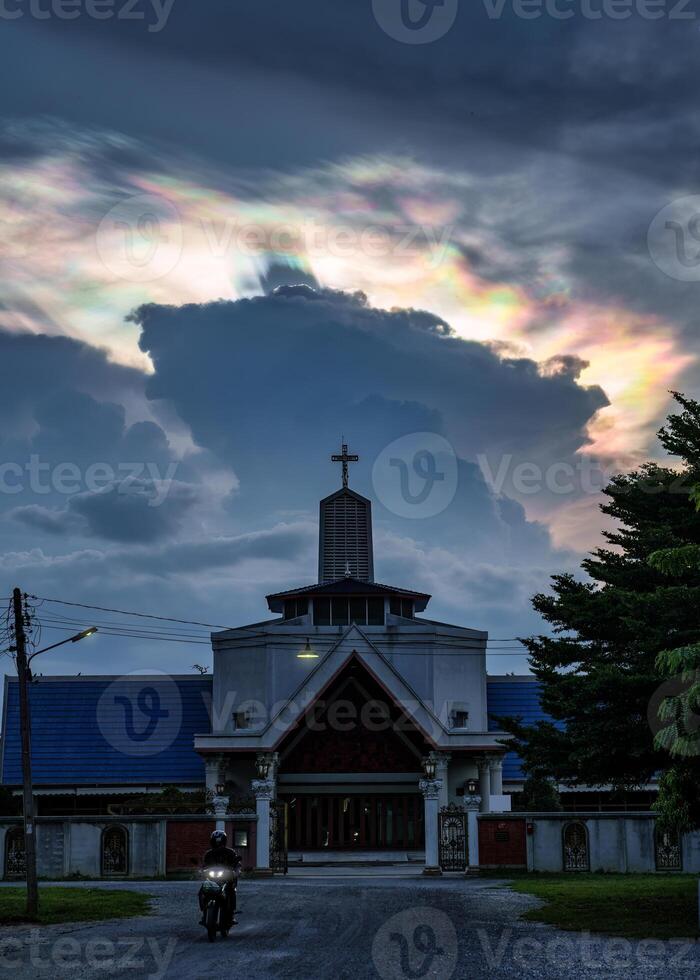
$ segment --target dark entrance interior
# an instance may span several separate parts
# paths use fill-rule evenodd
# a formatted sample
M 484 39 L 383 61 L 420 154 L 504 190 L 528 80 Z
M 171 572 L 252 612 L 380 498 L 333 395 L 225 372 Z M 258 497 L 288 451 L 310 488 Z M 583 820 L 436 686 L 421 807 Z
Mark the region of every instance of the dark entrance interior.
M 290 850 L 319 850 L 422 849 L 424 844 L 423 799 L 418 793 L 399 795 L 360 794 L 346 795 L 290 795 L 282 797 L 288 805 L 288 845 Z
M 423 800 L 418 790 L 423 758 L 430 749 L 421 733 L 357 658 L 353 658 L 280 747 L 280 774 L 294 784 L 294 774 L 299 774 L 299 782 L 290 793 L 281 786 L 279 796 L 288 806 L 288 842 L 290 850 L 401 849 L 420 849 L 424 847 Z M 369 778 L 353 790 L 343 776 L 366 774 Z M 398 773 L 401 777 L 393 791 L 385 784 L 395 780 Z M 302 784 L 307 781 L 317 784 L 306 789 Z M 379 784 L 375 792 L 370 785 L 373 781 Z M 391 775 L 393 780 L 382 780 L 382 775 Z M 332 790 L 332 783 L 340 784 L 337 791 Z M 331 785 L 318 786 L 319 780 Z

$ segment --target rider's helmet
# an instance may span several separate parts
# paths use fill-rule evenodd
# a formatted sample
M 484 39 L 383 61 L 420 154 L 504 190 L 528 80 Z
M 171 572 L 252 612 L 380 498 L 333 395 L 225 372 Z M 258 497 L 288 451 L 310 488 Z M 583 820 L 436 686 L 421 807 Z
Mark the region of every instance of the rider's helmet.
M 211 835 L 210 842 L 212 848 L 225 847 L 227 843 L 227 834 L 223 831 L 214 831 Z

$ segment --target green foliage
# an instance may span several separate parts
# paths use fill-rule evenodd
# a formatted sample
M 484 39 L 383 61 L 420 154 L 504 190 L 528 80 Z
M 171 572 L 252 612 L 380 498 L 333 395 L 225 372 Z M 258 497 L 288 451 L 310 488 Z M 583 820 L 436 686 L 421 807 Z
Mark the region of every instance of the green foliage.
M 700 782 L 698 782 L 698 766 L 686 762 L 679 762 L 663 773 L 659 783 L 659 794 L 653 807 L 657 814 L 657 823 L 661 830 L 684 831 L 697 827 L 700 821 Z
M 561 810 L 561 803 L 559 794 L 555 785 L 550 779 L 538 773 L 531 773 L 525 781 L 517 808 L 527 812 L 552 812 Z
M 561 929 L 641 939 L 688 939 L 698 935 L 697 903 L 697 877 L 683 875 L 663 876 L 659 875 L 573 874 L 530 875 L 517 878 L 510 885 L 515 891 L 532 895 L 543 900 L 545 904 L 521 913 L 522 919 L 547 923 Z M 596 960 L 601 960 L 600 945 L 590 950 Z
M 151 896 L 138 892 L 123 890 L 109 890 L 100 888 L 52 887 L 41 887 L 39 922 L 44 924 L 89 921 L 145 915 L 151 911 Z M 26 914 L 26 887 L 3 887 L 0 891 L 0 924 L 4 925 L 24 921 Z
M 668 453 L 680 457 L 680 465 L 666 467 L 650 462 L 631 473 L 615 476 L 603 492 L 607 499 L 600 509 L 615 522 L 614 529 L 603 532 L 608 545 L 595 550 L 581 565 L 590 580 L 582 581 L 567 573 L 552 577 L 552 593 L 535 595 L 533 605 L 551 627 L 554 635 L 526 639 L 532 671 L 542 685 L 542 705 L 554 722 L 528 726 L 517 718 L 499 719 L 504 728 L 515 736 L 515 746 L 529 773 L 546 773 L 563 783 L 609 784 L 623 791 L 643 784 L 669 764 L 664 746 L 655 743 L 648 717 L 649 704 L 660 683 L 659 670 L 670 646 L 695 650 L 700 641 L 700 567 L 692 560 L 700 551 L 700 515 L 689 503 L 700 480 L 700 404 L 675 394 L 683 412 L 670 416 L 659 436 Z
M 174 787 L 167 787 L 158 793 L 148 794 L 110 805 L 109 812 L 113 815 L 136 814 L 179 814 L 208 813 L 213 811 L 211 795 L 205 791 L 183 792 Z

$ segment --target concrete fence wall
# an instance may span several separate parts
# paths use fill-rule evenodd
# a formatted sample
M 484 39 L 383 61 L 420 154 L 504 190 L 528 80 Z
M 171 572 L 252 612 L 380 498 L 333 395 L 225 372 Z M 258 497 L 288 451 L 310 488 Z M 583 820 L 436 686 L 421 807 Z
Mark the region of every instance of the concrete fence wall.
M 700 872 L 700 831 L 684 834 L 680 840 L 680 868 L 668 868 L 659 859 L 655 839 L 655 815 L 651 813 L 560 813 L 479 815 L 479 835 L 482 853 L 479 864 L 485 867 L 525 867 L 530 871 L 557 872 L 568 870 L 565 866 L 565 829 L 575 823 L 584 829 L 581 863 L 594 872 L 650 872 L 676 870 L 695 873 Z
M 96 878 L 102 877 L 103 833 L 111 827 L 120 826 L 126 831 L 127 851 L 127 874 L 114 877 L 160 877 L 171 871 L 194 871 L 209 845 L 209 835 L 216 827 L 215 816 L 203 815 L 182 816 L 156 815 L 116 817 L 102 816 L 46 817 L 36 819 L 36 828 L 38 873 L 41 878 L 57 879 L 73 876 Z M 254 818 L 246 817 L 227 821 L 227 829 L 233 844 L 235 829 L 244 828 L 250 845 L 239 849 L 245 867 L 253 863 L 254 843 Z M 22 818 L 0 818 L 0 878 L 9 878 L 11 869 L 7 868 L 8 846 L 7 835 L 13 830 L 22 830 Z

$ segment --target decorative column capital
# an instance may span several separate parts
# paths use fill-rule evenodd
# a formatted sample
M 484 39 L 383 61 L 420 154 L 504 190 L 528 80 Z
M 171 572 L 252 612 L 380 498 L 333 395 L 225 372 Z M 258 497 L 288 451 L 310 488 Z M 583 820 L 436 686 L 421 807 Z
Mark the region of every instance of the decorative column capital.
M 489 756 L 481 756 L 483 757 L 478 757 L 475 761 L 480 774 L 487 772 L 491 767 L 491 762 Z
M 467 811 L 472 810 L 479 811 L 481 804 L 481 794 L 474 794 L 472 795 L 465 795 L 463 802 L 463 806 Z
M 503 765 L 503 755 L 495 755 L 489 757 L 489 764 L 491 769 L 502 769 Z
M 251 783 L 252 792 L 257 800 L 272 800 L 275 788 L 274 781 L 270 779 L 254 779 Z
M 438 800 L 442 783 L 442 779 L 436 779 L 432 780 L 428 779 L 421 779 L 419 782 L 419 788 L 425 800 Z
M 229 798 L 226 796 L 214 796 L 212 802 L 215 814 L 217 818 L 222 818 L 226 816 L 229 805 Z

